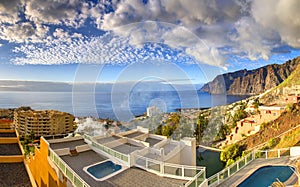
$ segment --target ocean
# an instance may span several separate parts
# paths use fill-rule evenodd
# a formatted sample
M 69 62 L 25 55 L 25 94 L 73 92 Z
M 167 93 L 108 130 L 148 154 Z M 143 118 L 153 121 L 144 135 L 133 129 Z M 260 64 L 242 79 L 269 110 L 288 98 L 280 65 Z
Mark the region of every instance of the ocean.
M 0 108 L 14 108 L 22 106 L 29 106 L 34 109 L 51 109 L 63 111 L 71 113 L 78 117 L 83 116 L 87 116 L 116 119 L 123 121 L 127 121 L 131 119 L 135 116 L 141 115 L 145 113 L 147 107 L 155 105 L 163 111 L 166 112 L 171 112 L 181 108 L 205 108 L 232 103 L 247 97 L 247 96 L 214 95 L 209 95 L 211 94 L 195 91 L 151 91 L 113 92 L 115 93 L 107 92 L 40 92 L 16 91 L 12 92 L 8 91 L 2 91 L 0 94 Z

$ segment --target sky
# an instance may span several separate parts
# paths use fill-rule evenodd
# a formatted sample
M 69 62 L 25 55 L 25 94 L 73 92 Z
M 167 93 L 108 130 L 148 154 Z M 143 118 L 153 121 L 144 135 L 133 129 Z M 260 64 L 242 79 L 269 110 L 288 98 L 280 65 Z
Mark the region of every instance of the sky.
M 254 69 L 268 64 L 281 63 L 300 55 L 300 1 L 296 0 L 102 0 L 98 1 L 82 0 L 0 0 L 0 80 L 25 80 L 71 82 L 118 82 L 152 80 L 162 80 L 174 83 L 204 83 L 213 79 L 216 75 L 241 69 Z

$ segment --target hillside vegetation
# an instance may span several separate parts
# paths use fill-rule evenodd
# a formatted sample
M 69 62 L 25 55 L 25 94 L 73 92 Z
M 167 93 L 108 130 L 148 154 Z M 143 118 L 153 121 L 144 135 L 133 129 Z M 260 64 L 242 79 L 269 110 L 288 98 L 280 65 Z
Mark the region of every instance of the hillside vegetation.
M 263 95 L 260 99 L 261 102 L 265 104 L 271 104 L 279 101 L 284 99 L 285 95 L 284 96 L 283 90 L 286 88 L 291 87 L 294 85 L 300 85 L 300 65 L 298 65 L 295 70 L 291 73 L 291 75 L 280 84 L 269 91 Z M 300 63 L 300 57 L 298 57 L 291 60 L 289 60 L 293 63 L 298 64 Z
M 280 138 L 275 138 L 279 135 L 289 130 L 294 127 L 300 125 L 300 108 L 299 104 L 295 104 L 288 107 L 286 112 L 282 113 L 280 117 L 275 120 L 268 123 L 265 123 L 261 124 L 261 130 L 257 133 L 248 137 L 238 143 L 241 145 L 245 145 L 247 149 L 249 149 L 264 143 L 268 141 L 267 145 L 270 149 L 274 147 L 280 142 Z M 297 140 L 293 140 L 293 142 L 289 142 L 288 138 L 285 143 L 290 146 L 292 146 L 296 144 L 300 138 L 296 136 Z

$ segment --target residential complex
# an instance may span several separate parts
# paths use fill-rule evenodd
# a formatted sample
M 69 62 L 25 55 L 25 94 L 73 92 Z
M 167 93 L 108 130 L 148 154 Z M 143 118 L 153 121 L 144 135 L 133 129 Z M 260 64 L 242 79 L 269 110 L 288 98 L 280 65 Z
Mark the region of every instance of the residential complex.
M 61 134 L 65 134 L 73 132 L 75 129 L 74 116 L 68 113 L 52 110 L 39 110 L 41 111 L 33 110 L 18 110 L 20 111 L 15 111 L 14 116 L 14 125 L 20 134 L 21 136 L 33 134 L 37 137 L 39 136 L 52 135 Z
M 227 135 L 226 139 L 223 143 L 222 141 L 222 146 L 228 145 L 234 143 L 235 143 L 241 140 L 246 136 L 248 136 L 256 133 L 260 130 L 261 126 L 262 123 L 266 123 L 276 119 L 285 111 L 285 107 L 277 106 L 259 106 L 258 111 L 260 112 L 257 114 L 255 114 L 248 117 L 237 122 L 237 123 L 236 127 L 232 129 L 230 134 L 228 135 Z
M 48 186 L 120 186 L 124 187 L 141 186 L 199 186 L 205 179 L 205 168 L 196 166 L 196 143 L 194 138 L 186 138 L 180 141 L 174 141 L 158 135 L 149 134 L 148 129 L 138 127 L 137 129 L 110 135 L 91 137 L 87 135 L 69 138 L 47 140 L 41 137 L 40 148 L 36 148 L 35 155 L 30 157 L 29 162 L 29 166 L 38 185 L 48 184 Z M 41 164 L 44 169 L 40 170 Z
M 29 169 L 25 159 L 25 154 L 22 148 L 22 146 L 19 140 L 19 133 L 14 130 L 0 129 L 0 186 L 11 186 L 36 187 L 35 181 Z

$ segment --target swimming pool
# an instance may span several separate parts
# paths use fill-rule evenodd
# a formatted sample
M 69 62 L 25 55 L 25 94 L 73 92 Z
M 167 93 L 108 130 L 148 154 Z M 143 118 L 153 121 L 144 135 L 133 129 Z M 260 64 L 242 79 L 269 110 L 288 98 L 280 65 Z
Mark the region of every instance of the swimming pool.
M 266 187 L 271 186 L 273 182 L 279 181 L 284 182 L 290 178 L 292 176 L 293 172 L 291 168 L 290 167 L 292 166 L 265 166 L 258 169 L 253 173 L 245 180 L 237 187 Z M 278 177 L 278 181 L 277 179 Z
M 109 161 L 105 161 L 88 167 L 87 166 L 86 171 L 95 178 L 97 179 L 101 179 L 108 176 L 113 174 L 118 171 L 122 169 L 122 166 L 114 163 L 115 162 Z

